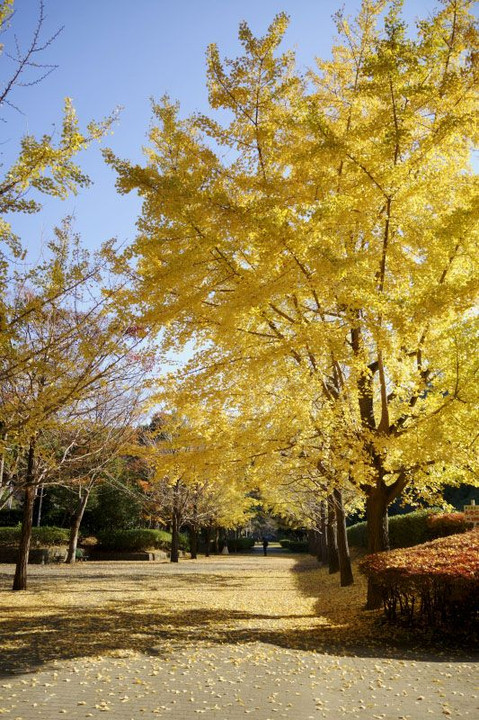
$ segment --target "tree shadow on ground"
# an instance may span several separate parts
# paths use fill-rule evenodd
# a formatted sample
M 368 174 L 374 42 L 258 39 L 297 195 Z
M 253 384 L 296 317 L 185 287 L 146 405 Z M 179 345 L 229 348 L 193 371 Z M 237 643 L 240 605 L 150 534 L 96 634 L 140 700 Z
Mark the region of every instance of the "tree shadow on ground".
M 158 578 L 134 568 L 115 577 L 114 572 L 85 572 L 72 578 L 67 572 L 55 571 L 35 580 L 39 591 L 44 593 L 40 601 L 30 599 L 25 605 L 25 611 L 15 605 L 16 595 L 9 595 L 12 604 L 4 607 L 0 621 L 2 648 L 0 659 L 0 675 L 33 671 L 57 660 L 69 660 L 89 656 L 106 656 L 124 652 L 138 652 L 153 656 L 162 656 L 179 649 L 264 643 L 290 650 L 302 650 L 339 655 L 456 661 L 470 660 L 471 654 L 448 652 L 443 648 L 439 659 L 432 648 L 424 649 L 417 646 L 412 635 L 395 637 L 389 632 L 378 632 L 377 614 L 363 613 L 359 598 L 364 599 L 363 588 L 339 588 L 338 577 L 319 569 L 315 559 L 298 558 L 291 571 L 297 588 L 293 595 L 316 598 L 312 613 L 282 613 L 262 605 L 258 594 L 258 609 L 235 610 L 230 607 L 207 606 L 210 593 L 232 599 L 241 589 L 247 574 L 235 576 L 206 573 L 172 574 Z M 277 577 L 285 578 L 285 573 L 278 575 L 273 568 L 269 575 L 255 577 L 261 592 L 281 591 L 281 583 L 270 583 Z M 82 575 L 89 575 L 90 585 L 81 598 Z M 193 607 L 197 587 L 202 594 L 201 607 Z M 165 594 L 160 597 L 151 591 L 161 583 L 165 586 Z M 114 589 L 109 588 L 114 576 L 117 582 Z M 191 593 L 188 601 L 182 591 Z
M 300 559 L 292 569 L 297 590 L 301 595 L 315 599 L 314 613 L 323 617 L 328 622 L 317 638 L 322 645 L 326 640 L 328 646 L 323 652 L 336 652 L 341 648 L 359 656 L 387 657 L 446 662 L 460 662 L 467 659 L 479 660 L 479 653 L 477 649 L 477 631 L 467 626 L 459 632 L 458 627 L 433 631 L 418 625 L 394 624 L 386 619 L 382 610 L 370 611 L 365 609 L 367 582 L 355 566 L 354 585 L 344 588 L 340 586 L 339 573 L 330 575 L 327 568 L 320 565 L 315 557 L 308 556 Z

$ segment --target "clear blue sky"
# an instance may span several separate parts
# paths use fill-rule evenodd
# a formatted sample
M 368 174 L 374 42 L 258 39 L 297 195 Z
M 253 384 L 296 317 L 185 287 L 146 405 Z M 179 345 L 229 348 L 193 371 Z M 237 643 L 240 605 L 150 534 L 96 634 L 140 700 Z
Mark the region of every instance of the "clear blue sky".
M 18 138 L 23 133 L 43 134 L 60 122 L 63 97 L 72 97 L 82 123 L 105 116 L 118 106 L 124 106 L 113 135 L 104 142 L 122 157 L 139 160 L 150 121 L 150 97 L 159 98 L 166 92 L 180 101 L 184 113 L 208 109 L 205 82 L 205 49 L 210 42 L 217 42 L 222 55 L 233 57 L 240 52 L 236 31 L 240 22 L 245 19 L 256 34 L 263 34 L 275 14 L 285 9 L 292 21 L 283 46 L 296 49 L 299 66 L 312 66 L 315 57 L 329 55 L 335 32 L 331 15 L 343 5 L 348 13 L 356 13 L 360 0 L 206 0 L 45 0 L 44 38 L 64 25 L 64 30 L 42 57 L 42 61 L 58 64 L 58 69 L 41 83 L 29 88 L 19 88 L 13 99 L 24 114 L 6 110 L 3 115 L 1 148 L 5 164 L 16 151 Z M 11 218 L 13 228 L 32 250 L 31 261 L 42 242 L 65 215 L 75 213 L 76 227 L 89 247 L 98 247 L 102 240 L 115 236 L 122 242 L 131 241 L 135 234 L 135 222 L 140 206 L 136 197 L 116 195 L 114 172 L 104 165 L 98 145 L 81 154 L 79 162 L 94 182 L 92 187 L 65 201 L 46 201 L 41 214 Z M 16 14 L 11 24 L 22 46 L 29 42 L 38 17 L 39 0 L 15 0 Z M 433 0 L 406 0 L 406 15 L 409 20 L 428 14 L 436 4 Z M 6 62 L 2 60 L 2 81 L 7 71 Z

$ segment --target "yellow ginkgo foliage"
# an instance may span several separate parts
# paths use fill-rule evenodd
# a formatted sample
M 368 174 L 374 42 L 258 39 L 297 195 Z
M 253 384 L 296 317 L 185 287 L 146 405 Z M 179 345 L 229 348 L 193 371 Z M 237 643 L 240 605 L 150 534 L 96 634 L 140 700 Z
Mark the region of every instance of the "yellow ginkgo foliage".
M 222 111 L 219 118 L 198 114 L 182 120 L 178 106 L 166 98 L 153 106 L 154 118 L 144 167 L 106 156 L 117 172 L 119 192 L 137 191 L 144 201 L 136 239 L 126 256 L 134 259 L 138 279 L 128 299 L 138 304 L 147 323 L 163 329 L 164 349 L 179 351 L 193 340 L 197 349 L 185 372 L 179 403 L 196 397 L 217 418 L 219 409 L 235 419 L 238 445 L 249 446 L 249 454 L 280 453 L 285 444 L 298 450 L 297 459 L 318 465 L 326 452 L 329 469 L 365 496 L 370 552 L 388 547 L 387 507 L 408 487 L 428 497 L 444 482 L 477 482 L 476 438 L 477 434 L 477 309 L 478 181 L 470 162 L 477 140 L 478 34 L 470 0 L 444 0 L 435 14 L 418 22 L 415 33 L 404 25 L 399 0 L 364 0 L 354 22 L 337 14 L 339 39 L 330 58 L 304 77 L 295 67 L 293 53 L 277 51 L 288 23 L 284 13 L 276 17 L 264 37 L 255 38 L 245 23 L 238 33 L 245 53 L 236 60 L 222 61 L 214 44 L 208 51 L 208 85 L 211 108 Z M 379 600 L 370 586 L 369 605 Z

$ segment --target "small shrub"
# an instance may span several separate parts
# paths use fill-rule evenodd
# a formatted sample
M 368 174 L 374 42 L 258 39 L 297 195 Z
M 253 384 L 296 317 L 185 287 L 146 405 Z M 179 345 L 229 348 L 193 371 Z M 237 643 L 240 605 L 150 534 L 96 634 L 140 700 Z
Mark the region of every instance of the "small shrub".
M 149 529 L 132 529 L 128 530 L 106 530 L 98 533 L 99 549 L 113 551 L 121 551 L 140 552 L 155 549 L 169 550 L 171 546 L 171 534 L 165 531 Z
M 234 538 L 227 539 L 228 552 L 241 552 L 250 551 L 254 547 L 255 543 L 254 538 L 244 537 Z
M 290 548 L 291 540 L 289 539 L 280 539 L 279 542 L 280 546 L 285 549 L 289 549 Z
M 439 539 L 412 548 L 374 554 L 360 561 L 360 570 L 382 591 L 385 614 L 391 621 L 405 621 L 409 623 L 419 620 L 431 627 L 467 625 L 476 618 L 479 610 L 479 532 L 472 531 Z
M 69 530 L 62 528 L 44 526 L 46 527 L 32 528 L 31 548 L 37 548 L 41 547 L 45 548 L 64 545 L 69 543 Z M 18 547 L 21 534 L 21 525 L 14 527 L 0 527 L 0 546 L 9 547 Z

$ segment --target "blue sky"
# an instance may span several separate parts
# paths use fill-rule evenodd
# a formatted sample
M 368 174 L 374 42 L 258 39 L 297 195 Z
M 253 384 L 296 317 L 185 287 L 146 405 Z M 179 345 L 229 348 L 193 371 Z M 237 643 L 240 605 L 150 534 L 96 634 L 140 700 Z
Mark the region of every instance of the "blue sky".
M 210 42 L 217 42 L 222 55 L 233 57 L 240 52 L 236 31 L 240 22 L 245 19 L 256 34 L 263 34 L 275 14 L 284 9 L 292 20 L 283 46 L 296 50 L 299 65 L 305 68 L 313 64 L 315 56 L 328 56 L 334 37 L 333 13 L 344 5 L 347 13 L 355 14 L 360 0 L 190 0 L 44 0 L 46 19 L 44 27 L 45 39 L 63 25 L 65 29 L 42 56 L 42 61 L 57 64 L 58 69 L 36 86 L 18 89 L 13 99 L 23 113 L 4 110 L 1 147 L 4 165 L 15 155 L 20 134 L 50 132 L 60 120 L 64 96 L 72 97 L 81 123 L 101 118 L 119 106 L 123 107 L 113 135 L 103 142 L 120 156 L 139 161 L 150 121 L 150 97 L 159 98 L 165 93 L 180 101 L 183 113 L 208 109 L 205 82 L 205 49 Z M 122 244 L 133 239 L 140 206 L 136 197 L 116 195 L 114 172 L 103 164 L 99 146 L 93 146 L 79 157 L 80 164 L 93 180 L 93 186 L 64 201 L 46 200 L 41 214 L 11 218 L 13 228 L 31 250 L 31 262 L 56 223 L 67 214 L 75 214 L 76 226 L 88 248 L 98 247 L 103 240 L 116 236 Z M 39 0 L 16 0 L 12 27 L 22 46 L 30 41 L 39 14 Z M 410 20 L 428 14 L 436 4 L 433 0 L 406 0 L 406 15 Z M 1 81 L 9 70 L 3 58 Z

